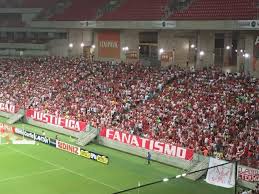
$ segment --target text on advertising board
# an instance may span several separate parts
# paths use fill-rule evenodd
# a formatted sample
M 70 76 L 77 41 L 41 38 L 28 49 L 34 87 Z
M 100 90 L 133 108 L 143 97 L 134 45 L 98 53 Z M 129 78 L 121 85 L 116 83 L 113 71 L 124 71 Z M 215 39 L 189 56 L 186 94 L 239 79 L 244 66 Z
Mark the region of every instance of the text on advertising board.
M 80 155 L 80 147 L 69 144 L 64 142 L 58 141 L 56 143 L 56 147 L 59 149 L 63 150 L 76 155 Z
M 92 152 L 82 149 L 80 151 L 80 156 L 90 159 L 97 161 L 104 164 L 108 164 L 109 160 L 110 159 L 106 156 L 102 155 Z

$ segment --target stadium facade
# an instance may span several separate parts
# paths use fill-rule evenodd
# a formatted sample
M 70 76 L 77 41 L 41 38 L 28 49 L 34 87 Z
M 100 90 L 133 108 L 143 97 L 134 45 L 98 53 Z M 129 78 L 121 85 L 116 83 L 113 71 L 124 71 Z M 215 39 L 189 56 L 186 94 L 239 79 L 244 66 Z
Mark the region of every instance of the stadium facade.
M 123 1 L 101 1 L 95 4 L 88 2 L 59 1 L 40 3 L 40 1 L 30 2 L 25 1 L 25 6 L 14 4 L 0 9 L 0 19 L 6 22 L 1 22 L 0 35 L 1 33 L 0 55 L 5 56 L 36 56 L 54 55 L 63 56 L 85 56 L 97 60 L 112 60 L 134 62 L 140 60 L 144 63 L 164 66 L 177 65 L 199 68 L 208 67 L 214 64 L 228 71 L 237 71 L 259 76 L 259 64 L 258 38 L 259 20 L 257 20 L 258 11 L 256 1 L 229 1 L 225 2 L 219 1 L 213 4 L 203 0 L 198 1 L 181 1 L 181 5 L 178 1 L 152 1 L 148 2 L 144 1 L 138 7 L 134 6 L 135 1 L 131 3 Z

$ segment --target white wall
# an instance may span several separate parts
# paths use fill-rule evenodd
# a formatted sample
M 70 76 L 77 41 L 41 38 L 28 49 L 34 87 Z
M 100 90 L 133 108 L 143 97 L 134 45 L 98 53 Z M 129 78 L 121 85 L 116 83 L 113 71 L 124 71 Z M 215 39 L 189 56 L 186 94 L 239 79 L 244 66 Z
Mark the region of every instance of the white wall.
M 51 40 L 48 44 L 48 48 L 50 55 L 55 56 L 64 56 L 64 57 L 68 56 L 68 40 Z
M 194 65 L 195 61 L 194 60 L 195 53 L 196 55 L 195 49 L 191 49 L 190 46 L 192 43 L 195 44 L 196 34 L 195 32 L 191 32 L 171 31 L 160 31 L 159 33 L 158 44 L 158 48 L 162 48 L 166 51 L 170 51 L 168 52 L 174 51 L 174 60 L 173 64 L 178 65 L 185 67 L 186 67 L 186 62 L 189 61 L 189 65 Z
M 197 68 L 201 68 L 211 66 L 209 65 L 214 64 L 214 57 L 215 39 L 215 32 L 209 31 L 201 31 L 198 33 L 197 42 Z M 204 51 L 204 56 L 200 56 L 200 51 Z
M 92 43 L 92 31 L 90 30 L 70 30 L 68 33 L 68 39 L 66 40 L 53 40 L 48 43 L 48 48 L 51 55 L 58 56 L 79 56 L 83 54 L 83 48 L 81 47 L 81 43 L 83 42 L 85 46 L 91 45 Z M 73 48 L 69 48 L 69 44 L 72 43 L 73 43 Z
M 120 38 L 121 40 L 121 58 L 124 62 L 126 59 L 125 53 L 122 49 L 122 48 L 127 46 L 129 49 L 130 50 L 138 51 L 139 49 L 139 31 L 135 30 L 124 30 L 122 31 L 121 32 Z

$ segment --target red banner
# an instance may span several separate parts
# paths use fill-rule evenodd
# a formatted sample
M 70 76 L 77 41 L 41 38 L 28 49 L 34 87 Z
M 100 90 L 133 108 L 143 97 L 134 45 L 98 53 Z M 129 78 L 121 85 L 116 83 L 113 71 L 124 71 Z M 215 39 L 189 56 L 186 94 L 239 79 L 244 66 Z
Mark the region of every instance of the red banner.
M 125 133 L 120 131 L 111 130 L 103 128 L 100 132 L 100 136 L 116 141 L 123 143 L 141 148 L 145 148 L 145 149 L 161 153 L 161 154 L 168 155 L 174 157 L 180 158 L 186 160 L 192 160 L 193 158 L 193 154 L 194 154 L 193 150 L 175 146 L 175 145 L 168 144 L 153 140 L 145 138 L 144 138 L 130 134 Z
M 13 127 L 4 123 L 0 123 L 0 132 L 3 133 L 7 132 L 10 133 L 14 133 L 14 131 L 15 127 Z
M 106 31 L 104 32 L 99 32 L 98 35 L 98 55 L 99 57 L 108 58 L 112 58 L 119 59 L 120 57 L 120 32 Z
M 0 101 L 0 111 L 11 113 L 14 113 L 12 114 L 16 113 L 16 109 L 15 105 L 13 105 L 9 103 L 1 103 Z
M 85 131 L 86 127 L 86 122 L 79 121 L 68 119 L 45 113 L 39 111 L 35 111 L 35 110 L 30 109 L 26 111 L 26 118 L 32 118 L 32 119 L 37 121 L 54 125 L 68 129 L 75 131 Z

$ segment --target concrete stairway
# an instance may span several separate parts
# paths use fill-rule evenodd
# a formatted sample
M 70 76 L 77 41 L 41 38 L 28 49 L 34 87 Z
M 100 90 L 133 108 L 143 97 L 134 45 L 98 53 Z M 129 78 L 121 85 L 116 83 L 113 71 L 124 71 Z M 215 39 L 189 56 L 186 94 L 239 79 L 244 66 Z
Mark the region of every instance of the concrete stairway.
M 6 122 L 8 124 L 13 124 L 18 121 L 22 118 L 24 117 L 25 113 L 23 109 L 21 109 L 18 111 L 19 112 L 15 114 L 10 117 Z
M 86 131 L 81 133 L 80 136 L 77 141 L 76 144 L 80 146 L 84 146 L 91 142 L 91 141 L 95 139 L 98 134 L 98 130 L 95 128 L 88 125 L 87 129 Z
M 197 171 L 203 169 L 208 168 L 209 164 L 209 157 L 205 157 L 203 161 L 194 163 L 188 171 L 187 173 Z M 202 171 L 188 175 L 185 177 L 192 180 L 197 180 L 208 171 L 206 170 L 204 170 Z

